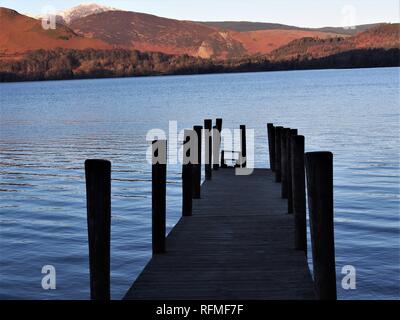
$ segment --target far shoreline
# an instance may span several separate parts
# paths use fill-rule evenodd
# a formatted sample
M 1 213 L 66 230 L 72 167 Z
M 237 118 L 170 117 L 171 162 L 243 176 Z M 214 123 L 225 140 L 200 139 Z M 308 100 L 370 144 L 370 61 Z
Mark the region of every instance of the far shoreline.
M 155 74 L 141 75 L 113 76 L 82 77 L 77 77 L 54 79 L 34 79 L 36 80 L 29 79 L 25 80 L 5 81 L 0 81 L 0 85 L 4 84 L 15 83 L 23 83 L 50 82 L 68 81 L 87 80 L 96 80 L 115 79 L 138 78 L 182 77 L 186 76 L 217 75 L 227 75 L 261 73 L 278 73 L 287 72 L 310 71 L 325 71 L 348 70 L 378 69 L 400 68 L 400 64 L 396 65 L 382 66 L 349 67 L 340 67 L 318 68 L 302 68 L 292 69 L 270 70 L 260 70 L 248 71 L 244 70 L 242 71 L 238 70 L 230 71 L 225 70 L 220 72 L 210 72 L 188 73 Z

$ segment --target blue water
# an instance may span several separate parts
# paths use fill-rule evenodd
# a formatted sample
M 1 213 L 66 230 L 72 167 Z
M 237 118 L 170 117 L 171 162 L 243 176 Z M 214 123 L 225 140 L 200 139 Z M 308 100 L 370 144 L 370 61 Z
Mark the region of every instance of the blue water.
M 83 163 L 86 158 L 104 158 L 112 160 L 112 217 L 111 274 L 112 298 L 120 299 L 151 256 L 150 239 L 150 167 L 145 160 L 147 131 L 152 128 L 168 129 L 168 120 L 177 120 L 179 129 L 202 123 L 204 118 L 224 117 L 224 128 L 238 128 L 241 123 L 255 129 L 256 167 L 269 166 L 266 133 L 266 122 L 297 128 L 306 138 L 306 151 L 329 150 L 334 153 L 335 225 L 338 294 L 340 299 L 400 299 L 399 144 L 400 140 L 399 68 L 308 71 L 116 79 L 19 83 L 0 84 L 1 103 L 0 222 L 0 299 L 88 299 L 89 285 L 85 190 Z M 180 166 L 168 166 L 168 229 L 176 223 L 180 214 Z M 342 290 L 341 285 L 341 267 L 352 264 L 357 270 L 357 290 Z M 56 290 L 43 290 L 41 286 L 43 265 L 53 265 L 56 269 Z

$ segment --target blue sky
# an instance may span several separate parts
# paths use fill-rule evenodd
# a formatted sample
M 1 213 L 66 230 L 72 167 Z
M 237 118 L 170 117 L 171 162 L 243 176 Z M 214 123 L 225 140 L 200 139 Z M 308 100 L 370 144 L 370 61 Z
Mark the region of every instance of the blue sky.
M 240 20 L 284 23 L 285 24 L 309 27 L 334 26 L 343 26 L 343 21 L 353 21 L 357 24 L 361 24 L 377 22 L 399 22 L 400 9 L 398 0 L 331 0 L 327 1 L 309 0 L 296 1 L 292 0 L 163 0 L 98 0 L 93 2 L 126 10 L 149 13 L 170 18 L 207 21 Z M 70 0 L 4 0 L 0 0 L 0 6 L 12 8 L 22 13 L 40 14 L 45 6 L 51 6 L 58 10 L 65 9 L 88 1 Z

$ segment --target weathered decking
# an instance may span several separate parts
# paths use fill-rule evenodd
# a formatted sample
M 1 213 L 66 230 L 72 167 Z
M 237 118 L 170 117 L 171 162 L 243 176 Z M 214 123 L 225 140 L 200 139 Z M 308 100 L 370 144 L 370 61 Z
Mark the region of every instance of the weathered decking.
M 271 170 L 257 169 L 251 176 L 234 176 L 234 169 L 221 169 L 213 172 L 213 178 L 202 185 L 202 199 L 193 201 L 193 216 L 182 218 L 169 234 L 167 240 L 167 253 L 154 256 L 126 294 L 125 299 L 301 299 L 315 299 L 313 284 L 304 252 L 294 250 L 294 216 L 287 214 L 287 202 L 280 197 L 281 186 L 275 182 Z

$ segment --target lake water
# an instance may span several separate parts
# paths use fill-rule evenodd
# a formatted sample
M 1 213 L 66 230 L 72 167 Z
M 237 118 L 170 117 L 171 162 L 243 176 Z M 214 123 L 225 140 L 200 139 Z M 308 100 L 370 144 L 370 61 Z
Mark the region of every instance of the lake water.
M 338 294 L 340 299 L 400 299 L 399 149 L 400 141 L 399 68 L 307 71 L 89 80 L 16 83 L 0 84 L 1 103 L 0 224 L 0 299 L 88 299 L 89 285 L 84 162 L 85 158 L 104 158 L 112 161 L 112 217 L 111 276 L 112 298 L 120 299 L 151 256 L 151 228 L 151 168 L 145 160 L 147 130 L 154 128 L 168 129 L 168 120 L 177 120 L 179 130 L 202 123 L 203 119 L 223 117 L 223 128 L 238 128 L 241 123 L 255 130 L 256 167 L 269 167 L 266 133 L 266 122 L 297 128 L 306 138 L 306 151 L 329 150 L 334 153 L 335 225 Z M 174 226 L 180 215 L 180 165 L 168 167 L 167 207 L 168 229 Z M 357 289 L 348 291 L 341 289 L 341 268 L 350 264 L 357 269 Z M 56 290 L 43 290 L 41 286 L 43 265 L 54 265 L 58 279 Z

